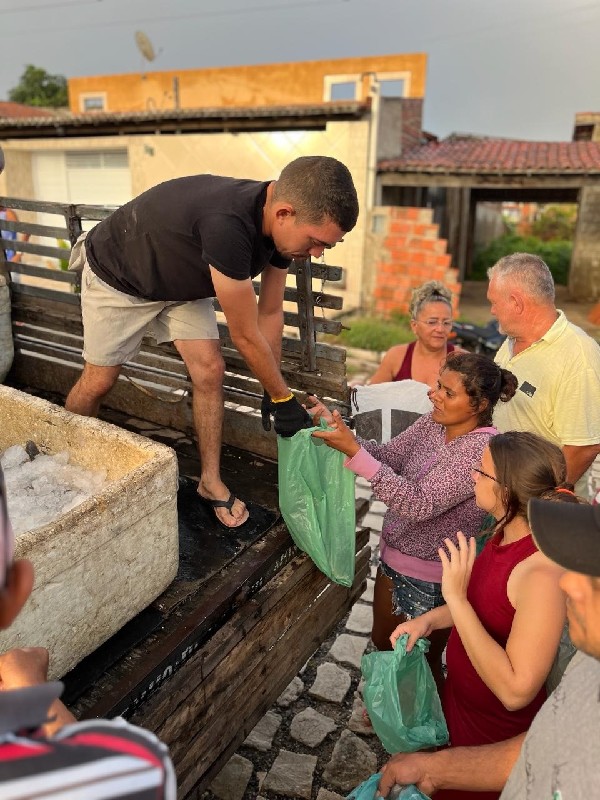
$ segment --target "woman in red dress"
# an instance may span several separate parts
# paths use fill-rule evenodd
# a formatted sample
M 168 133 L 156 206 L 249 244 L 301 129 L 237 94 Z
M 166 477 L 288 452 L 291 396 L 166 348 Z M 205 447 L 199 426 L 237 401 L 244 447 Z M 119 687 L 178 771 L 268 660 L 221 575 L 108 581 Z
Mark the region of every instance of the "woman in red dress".
M 559 448 L 532 433 L 510 432 L 492 437 L 480 463 L 473 467 L 477 505 L 498 519 L 494 534 L 476 560 L 474 539 L 458 534 L 458 547 L 446 538 L 446 549 L 439 549 L 443 566 L 442 591 L 446 604 L 399 626 L 391 636 L 392 643 L 403 633 L 410 633 L 409 648 L 420 637 L 427 637 L 432 631 L 452 627 L 447 649 L 447 674 L 442 701 L 452 745 L 476 745 L 501 741 L 526 731 L 547 696 L 545 683 L 556 655 L 565 619 L 564 597 L 558 585 L 561 569 L 536 549 L 526 517 L 527 502 L 532 497 L 556 496 L 556 487 L 565 486 L 566 464 Z M 489 800 L 499 797 L 497 793 L 468 793 L 468 799 Z M 466 797 L 462 792 L 441 791 L 435 800 Z

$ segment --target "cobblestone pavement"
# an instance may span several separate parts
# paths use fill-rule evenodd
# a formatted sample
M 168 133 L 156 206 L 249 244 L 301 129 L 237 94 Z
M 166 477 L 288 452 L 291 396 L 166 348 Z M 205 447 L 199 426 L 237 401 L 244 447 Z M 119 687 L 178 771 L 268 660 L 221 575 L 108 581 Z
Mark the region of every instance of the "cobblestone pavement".
M 202 796 L 206 800 L 271 800 L 275 798 L 305 798 L 309 800 L 339 800 L 378 769 L 388 757 L 371 729 L 363 723 L 363 705 L 359 695 L 361 655 L 368 649 L 371 626 L 373 589 L 379 540 L 385 506 L 374 500 L 362 524 L 371 529 L 370 543 L 372 550 L 371 576 L 368 580 L 366 590 L 331 636 L 315 653 L 254 729 Z M 357 497 L 371 498 L 370 484 L 359 478 L 357 482 Z

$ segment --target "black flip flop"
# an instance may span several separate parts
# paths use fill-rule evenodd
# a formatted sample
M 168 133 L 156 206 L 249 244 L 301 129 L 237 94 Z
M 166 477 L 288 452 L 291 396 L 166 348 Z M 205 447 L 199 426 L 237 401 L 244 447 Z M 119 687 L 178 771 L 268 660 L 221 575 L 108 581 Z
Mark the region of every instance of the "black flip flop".
M 205 497 L 198 492 L 198 497 L 203 504 L 213 509 L 220 508 L 226 508 L 232 516 L 232 509 L 236 499 L 236 497 L 231 491 L 228 500 L 215 500 Z M 244 522 L 234 526 L 227 525 L 220 520 L 215 512 L 215 520 L 224 528 L 230 531 L 243 527 L 248 521 L 249 516 Z

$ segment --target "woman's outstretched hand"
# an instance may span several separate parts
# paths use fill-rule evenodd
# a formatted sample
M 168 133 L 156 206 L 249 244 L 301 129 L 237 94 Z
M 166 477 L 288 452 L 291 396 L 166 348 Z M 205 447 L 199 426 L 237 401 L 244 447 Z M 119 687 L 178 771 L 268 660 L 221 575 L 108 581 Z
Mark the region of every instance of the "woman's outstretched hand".
M 431 634 L 432 627 L 426 613 L 404 622 L 397 626 L 390 636 L 390 643 L 395 647 L 397 641 L 402 635 L 407 634 L 409 635 L 406 646 L 406 652 L 410 652 L 419 638 L 426 638 Z
M 442 547 L 438 550 L 443 569 L 441 588 L 444 599 L 450 606 L 453 601 L 465 600 L 467 594 L 467 589 L 476 555 L 476 540 L 471 536 L 468 541 L 462 532 L 457 533 L 458 548 L 448 537 L 444 541 L 446 549 Z
M 320 399 L 317 398 L 316 395 L 308 394 L 307 399 L 303 406 L 311 418 L 314 425 L 318 425 L 322 419 L 328 424 L 333 423 L 333 416 L 331 412 Z
M 328 422 L 329 428 L 323 430 L 315 431 L 312 436 L 323 440 L 328 446 L 341 452 L 350 457 L 354 456 L 360 449 L 360 445 L 357 442 L 351 430 L 347 427 L 338 411 L 333 410 L 331 422 Z

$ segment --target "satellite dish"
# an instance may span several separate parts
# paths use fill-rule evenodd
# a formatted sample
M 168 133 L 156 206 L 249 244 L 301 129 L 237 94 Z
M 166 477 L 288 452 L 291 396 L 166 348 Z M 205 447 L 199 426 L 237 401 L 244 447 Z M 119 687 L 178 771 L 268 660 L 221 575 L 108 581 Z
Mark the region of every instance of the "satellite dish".
M 146 34 L 141 31 L 135 31 L 135 41 L 138 48 L 144 58 L 145 59 L 150 62 L 154 60 L 156 55 L 152 43 Z

